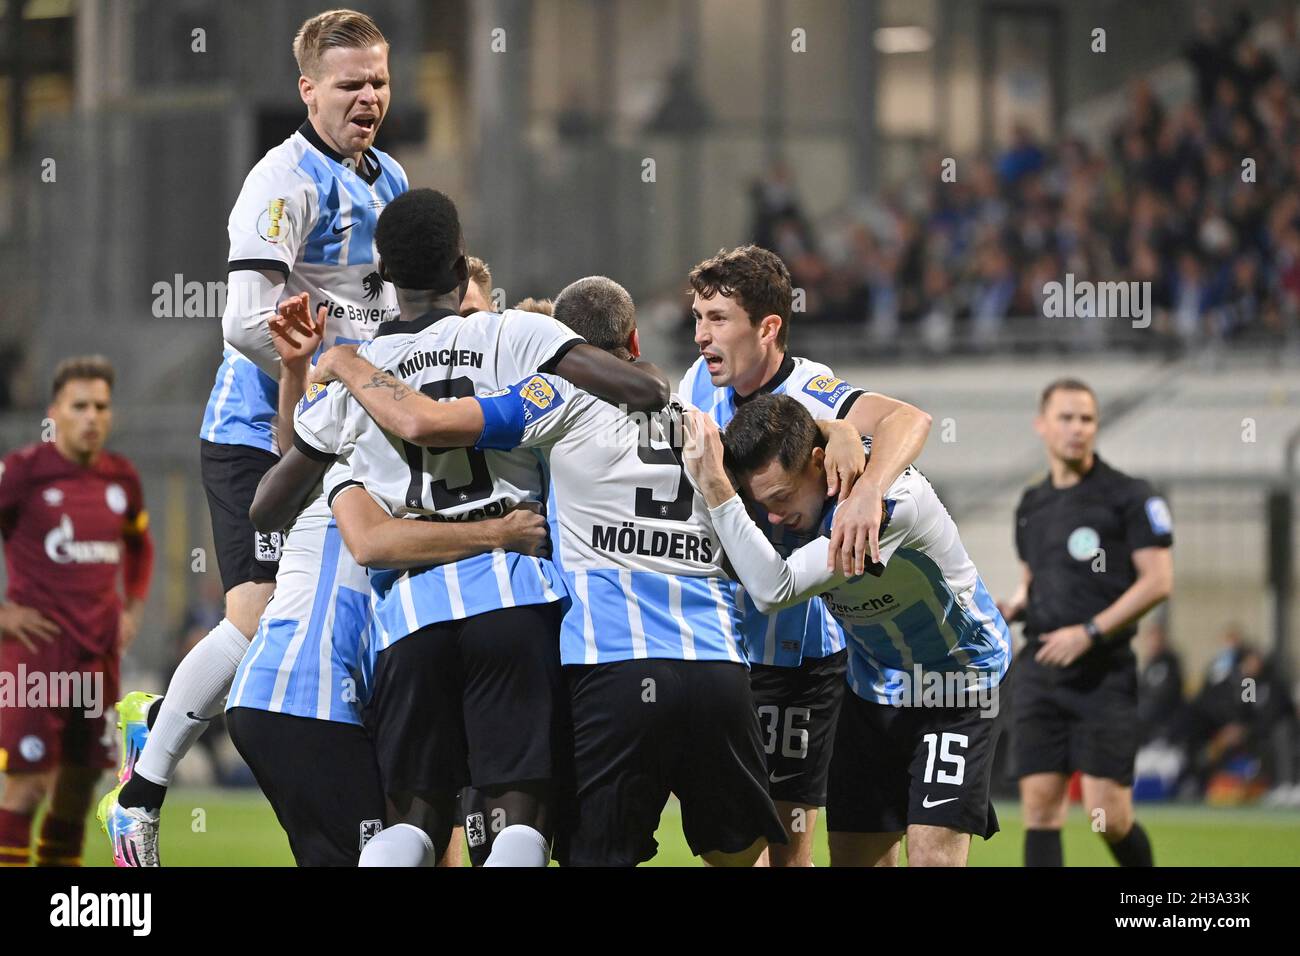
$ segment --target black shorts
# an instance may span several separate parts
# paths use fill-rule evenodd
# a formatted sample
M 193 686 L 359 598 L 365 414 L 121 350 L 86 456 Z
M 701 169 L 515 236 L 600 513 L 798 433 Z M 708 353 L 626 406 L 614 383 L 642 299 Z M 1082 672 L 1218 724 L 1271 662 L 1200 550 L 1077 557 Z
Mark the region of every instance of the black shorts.
M 761 742 L 745 665 L 728 662 L 650 659 L 565 667 L 571 693 L 577 797 L 574 818 L 557 841 L 556 857 L 567 866 L 632 866 L 652 858 L 658 849 L 654 836 L 670 792 L 680 799 L 684 836 L 693 853 L 742 851 L 763 836 L 770 842 L 786 842 L 778 814 L 768 794 Z
M 451 795 L 469 785 L 481 790 L 513 784 L 551 782 L 567 769 L 568 713 L 559 658 L 559 631 L 564 607 L 558 602 L 495 610 L 464 619 L 431 624 L 395 642 L 376 656 L 372 695 L 363 717 L 375 743 L 386 792 Z
M 200 465 L 202 481 L 208 502 L 218 563 L 224 590 L 228 592 L 238 585 L 248 582 L 274 582 L 278 567 L 283 537 L 281 532 L 262 533 L 255 530 L 248 516 L 258 484 L 263 476 L 279 459 L 271 452 L 243 445 L 220 444 L 201 439 Z
M 274 810 L 299 866 L 356 867 L 364 844 L 384 827 L 385 801 L 372 742 L 363 727 L 340 722 L 314 719 L 238 706 L 226 713 L 230 736 Z
M 1028 648 L 1015 662 L 1016 684 L 1012 700 L 1013 723 L 1012 749 L 1013 763 L 1017 777 L 1044 772 L 1068 774 L 1077 769 L 1086 775 L 1112 780 L 1124 786 L 1132 786 L 1138 742 L 1137 666 L 1131 656 L 1123 657 L 1105 666 L 1070 672 L 1037 663 Z
M 824 806 L 826 798 L 827 776 L 833 750 L 834 730 L 846 687 L 847 649 L 823 658 L 806 658 L 798 668 L 752 665 L 750 679 L 767 761 L 769 790 L 774 800 L 816 807 Z
M 860 833 L 904 833 L 910 824 L 938 826 L 989 838 L 1000 829 L 990 797 L 990 782 L 999 722 L 978 708 L 900 707 L 866 701 L 849 691 L 845 696 L 838 723 L 828 785 L 827 822 L 828 831 Z

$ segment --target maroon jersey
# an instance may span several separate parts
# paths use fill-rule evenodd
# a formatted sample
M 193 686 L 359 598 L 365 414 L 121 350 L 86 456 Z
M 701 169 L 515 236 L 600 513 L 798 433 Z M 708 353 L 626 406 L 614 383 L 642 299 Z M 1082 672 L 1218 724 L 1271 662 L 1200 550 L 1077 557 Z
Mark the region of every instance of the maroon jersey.
M 36 609 L 60 627 L 61 635 L 95 655 L 116 649 L 122 605 L 118 580 L 127 551 L 147 536 L 147 518 L 137 471 L 125 457 L 103 450 L 92 465 L 82 466 L 61 455 L 52 443 L 36 443 L 9 453 L 0 465 L 0 532 L 3 536 L 8 579 L 8 600 Z M 132 597 L 144 597 L 144 591 L 138 582 L 131 582 Z

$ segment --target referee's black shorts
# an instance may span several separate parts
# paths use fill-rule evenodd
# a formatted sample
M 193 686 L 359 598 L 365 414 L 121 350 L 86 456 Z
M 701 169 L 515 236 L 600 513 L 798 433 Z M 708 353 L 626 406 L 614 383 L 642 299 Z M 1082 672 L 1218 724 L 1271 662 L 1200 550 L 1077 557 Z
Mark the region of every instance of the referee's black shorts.
M 434 623 L 402 638 L 377 654 L 372 693 L 363 718 L 374 740 L 385 788 L 389 794 L 407 793 L 451 796 L 468 785 L 483 790 L 524 783 L 550 783 L 568 777 L 569 714 L 559 658 L 559 632 L 564 606 L 557 602 L 500 609 L 463 619 Z
M 274 810 L 299 866 L 356 867 L 364 844 L 383 828 L 386 806 L 373 747 L 365 729 L 358 725 L 272 712 L 237 706 L 226 713 L 229 734 Z
M 218 563 L 224 591 L 228 592 L 238 585 L 248 582 L 273 582 L 276 577 L 282 542 L 282 532 L 258 533 L 248 516 L 258 484 L 263 476 L 280 459 L 271 452 L 249 446 L 216 443 L 201 439 L 200 460 L 202 482 L 208 502 Z
M 836 724 L 846 687 L 847 649 L 821 658 L 805 658 L 799 667 L 751 665 L 750 681 L 766 756 L 769 790 L 773 800 L 814 807 L 825 806 L 827 779 L 833 748 Z
M 1095 665 L 1063 669 L 1038 663 L 1034 658 L 1036 646 L 1031 644 L 1018 656 L 1014 668 L 1016 683 L 1012 697 L 1012 755 L 1016 777 L 1045 772 L 1067 774 L 1077 770 L 1090 776 L 1112 780 L 1131 787 L 1138 744 L 1137 673 L 1135 660 L 1131 654 L 1118 655 Z
M 556 841 L 556 858 L 566 866 L 633 866 L 654 857 L 658 847 L 654 836 L 670 792 L 680 798 L 683 835 L 694 854 L 740 852 L 764 836 L 770 843 L 785 843 L 784 829 L 766 787 L 766 766 L 745 665 L 731 662 L 645 659 L 565 667 L 571 693 L 577 802 L 574 815 Z

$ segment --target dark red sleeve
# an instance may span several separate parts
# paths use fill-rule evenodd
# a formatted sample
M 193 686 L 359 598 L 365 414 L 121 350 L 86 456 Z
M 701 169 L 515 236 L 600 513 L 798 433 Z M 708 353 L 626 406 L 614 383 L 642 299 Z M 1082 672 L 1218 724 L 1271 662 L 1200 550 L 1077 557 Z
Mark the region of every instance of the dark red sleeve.
M 152 576 L 154 547 L 149 529 L 149 517 L 144 505 L 142 488 L 138 475 L 133 466 L 123 460 L 126 472 L 124 483 L 127 491 L 128 507 L 123 529 L 124 551 L 124 588 L 128 598 L 144 600 L 147 596 Z
M 0 533 L 7 534 L 14 524 L 26 492 L 27 476 L 26 464 L 29 457 L 22 448 L 0 459 Z

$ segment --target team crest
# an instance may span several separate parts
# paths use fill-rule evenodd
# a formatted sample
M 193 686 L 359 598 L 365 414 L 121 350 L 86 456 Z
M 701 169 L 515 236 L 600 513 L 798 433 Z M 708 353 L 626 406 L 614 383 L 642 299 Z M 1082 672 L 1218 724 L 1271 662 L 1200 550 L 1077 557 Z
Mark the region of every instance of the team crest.
M 1092 559 L 1100 547 L 1100 539 L 1098 533 L 1092 528 L 1084 526 L 1075 529 L 1070 535 L 1067 541 L 1067 549 L 1071 557 L 1080 561 Z
M 20 740 L 18 750 L 20 755 L 26 762 L 34 764 L 40 761 L 46 755 L 46 746 L 42 739 L 34 735 L 27 735 Z
M 838 401 L 851 387 L 847 382 L 830 375 L 818 375 L 809 380 L 804 387 L 805 393 L 820 401 L 832 409 Z
M 360 822 L 360 840 L 359 849 L 364 850 L 365 846 L 376 836 L 383 830 L 383 821 L 375 818 L 370 820 L 365 820 Z
M 484 817 L 482 813 L 476 812 L 467 815 L 465 819 L 465 834 L 470 848 L 476 848 L 485 844 L 487 840 Z
M 258 562 L 274 563 L 280 561 L 283 539 L 282 532 L 255 532 L 255 557 Z
M 286 203 L 285 198 L 276 198 L 268 202 L 267 207 L 260 215 L 257 222 L 257 231 L 259 236 L 269 244 L 279 244 L 282 240 L 282 229 Z
M 116 483 L 111 483 L 107 486 L 105 494 L 106 503 L 110 510 L 117 514 L 124 514 L 127 508 L 128 502 L 126 493 L 122 486 Z
M 49 487 L 42 492 L 42 496 L 47 505 L 51 507 L 57 507 L 62 504 L 64 497 L 64 493 L 60 488 L 54 487 Z
M 556 391 L 551 384 L 542 377 L 535 375 L 521 387 L 520 392 L 522 398 L 525 422 L 529 424 L 563 404 L 564 399 Z

